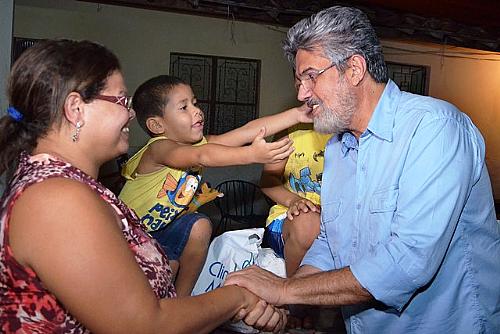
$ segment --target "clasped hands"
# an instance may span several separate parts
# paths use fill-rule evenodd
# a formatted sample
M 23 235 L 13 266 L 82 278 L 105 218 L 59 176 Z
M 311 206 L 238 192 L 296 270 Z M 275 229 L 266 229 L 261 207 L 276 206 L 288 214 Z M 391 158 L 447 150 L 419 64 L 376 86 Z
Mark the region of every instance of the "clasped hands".
M 245 293 L 247 300 L 250 300 L 250 304 L 247 308 L 243 308 L 233 317 L 232 321 L 234 322 L 242 320 L 248 325 L 260 330 L 271 331 L 274 333 L 280 333 L 285 327 L 287 319 L 287 314 L 285 309 L 273 305 L 260 298 L 246 289 L 242 289 Z
M 259 299 L 250 311 L 243 309 L 234 317 L 234 321 L 242 320 L 247 324 L 258 329 L 270 330 L 277 333 L 285 327 L 287 318 L 285 309 L 280 307 L 282 304 L 281 300 L 284 295 L 285 279 L 277 276 L 270 272 L 255 266 L 250 266 L 245 269 L 230 273 L 225 281 L 224 285 L 237 285 L 246 289 L 247 293 Z

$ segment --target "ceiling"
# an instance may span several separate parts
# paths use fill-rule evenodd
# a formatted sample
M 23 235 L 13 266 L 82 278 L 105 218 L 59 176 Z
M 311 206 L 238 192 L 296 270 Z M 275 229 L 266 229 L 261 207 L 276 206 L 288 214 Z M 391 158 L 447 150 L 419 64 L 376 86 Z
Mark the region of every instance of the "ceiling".
M 89 2 L 137 7 L 155 10 L 170 11 L 276 25 L 290 27 L 299 20 L 322 9 L 336 4 L 354 6 L 364 10 L 368 15 L 380 37 L 416 40 L 500 52 L 500 0 L 343 0 L 339 1 L 311 0 L 296 1 L 286 0 L 117 0 L 95 1 L 79 0 Z

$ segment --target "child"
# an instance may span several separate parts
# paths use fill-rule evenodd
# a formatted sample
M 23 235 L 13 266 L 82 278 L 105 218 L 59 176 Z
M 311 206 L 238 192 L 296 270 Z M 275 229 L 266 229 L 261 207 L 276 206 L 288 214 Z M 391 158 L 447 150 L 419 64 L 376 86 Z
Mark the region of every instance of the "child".
M 134 209 L 153 237 L 159 241 L 170 259 L 170 263 L 176 277 L 176 289 L 179 296 L 190 295 L 205 260 L 211 235 L 211 224 L 209 218 L 202 214 L 195 212 L 199 206 L 215 198 L 219 194 L 205 186 L 199 187 L 201 179 L 201 167 L 208 167 L 277 162 L 287 157 L 293 150 L 292 143 L 288 138 L 272 143 L 267 143 L 263 136 L 273 134 L 299 122 L 310 122 L 308 107 L 293 108 L 282 113 L 254 120 L 239 128 L 220 135 L 203 136 L 204 117 L 202 111 L 196 106 L 196 99 L 190 86 L 178 78 L 162 74 L 145 82 L 137 90 L 133 98 L 133 107 L 136 112 L 138 121 L 142 128 L 152 137 L 145 146 L 128 161 L 122 172 L 127 181 L 119 196 L 130 207 Z
M 280 162 L 272 164 L 265 164 L 261 178 L 261 188 L 266 195 L 277 203 L 271 208 L 267 219 L 264 240 L 280 257 L 285 259 L 287 277 L 293 276 L 299 267 L 301 260 L 320 232 L 320 192 L 323 169 L 324 154 L 325 146 L 331 135 L 327 134 L 321 134 L 312 130 L 310 125 L 291 128 L 288 137 L 294 142 L 295 150 L 288 158 Z M 309 313 L 317 312 L 317 309 L 294 307 L 288 319 L 288 328 L 302 328 L 309 329 L 313 328 L 313 320 Z
M 277 203 L 270 210 L 266 225 L 265 240 L 278 255 L 285 259 L 287 276 L 291 277 L 298 268 L 303 257 L 310 246 L 319 233 L 320 217 L 320 191 L 323 168 L 324 152 L 326 144 L 331 135 L 318 133 L 309 128 L 292 129 L 287 137 L 294 141 L 295 151 L 288 158 L 277 163 L 264 165 L 261 180 L 261 187 L 263 192 Z

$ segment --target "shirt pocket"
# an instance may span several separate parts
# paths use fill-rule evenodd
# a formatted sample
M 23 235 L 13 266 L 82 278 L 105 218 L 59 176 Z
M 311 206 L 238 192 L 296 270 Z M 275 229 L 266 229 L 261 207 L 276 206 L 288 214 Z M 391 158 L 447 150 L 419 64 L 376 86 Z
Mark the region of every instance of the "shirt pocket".
M 334 201 L 327 203 L 322 203 L 321 206 L 321 219 L 322 223 L 326 223 L 327 224 L 337 219 L 341 212 L 341 202 L 340 200 L 338 201 Z
M 397 185 L 386 187 L 375 192 L 371 197 L 369 208 L 369 220 L 370 224 L 369 228 L 370 234 L 370 244 L 374 246 L 389 239 L 391 235 L 391 228 L 395 213 L 397 209 L 397 202 L 399 193 L 399 189 Z
M 324 231 L 324 235 L 320 234 L 318 238 L 327 244 L 334 259 L 336 269 L 340 267 L 336 264 L 340 264 L 339 253 L 339 248 L 342 241 L 342 237 L 340 227 L 340 223 L 338 219 L 341 214 L 342 210 L 342 201 L 332 201 L 321 205 L 321 231 Z

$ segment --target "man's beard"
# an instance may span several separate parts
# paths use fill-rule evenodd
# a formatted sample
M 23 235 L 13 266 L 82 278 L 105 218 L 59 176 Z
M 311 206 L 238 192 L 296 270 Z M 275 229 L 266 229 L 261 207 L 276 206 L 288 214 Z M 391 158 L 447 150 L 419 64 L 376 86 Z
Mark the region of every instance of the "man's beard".
M 326 106 L 322 101 L 316 100 L 315 99 L 314 104 L 318 104 L 317 108 L 321 108 L 320 113 L 314 118 L 313 122 L 315 131 L 322 133 L 333 134 L 339 134 L 350 130 L 351 122 L 356 109 L 357 102 L 356 97 L 347 87 L 345 80 L 341 77 L 337 88 L 335 94 L 334 100 L 336 104 L 335 106 L 331 108 Z

